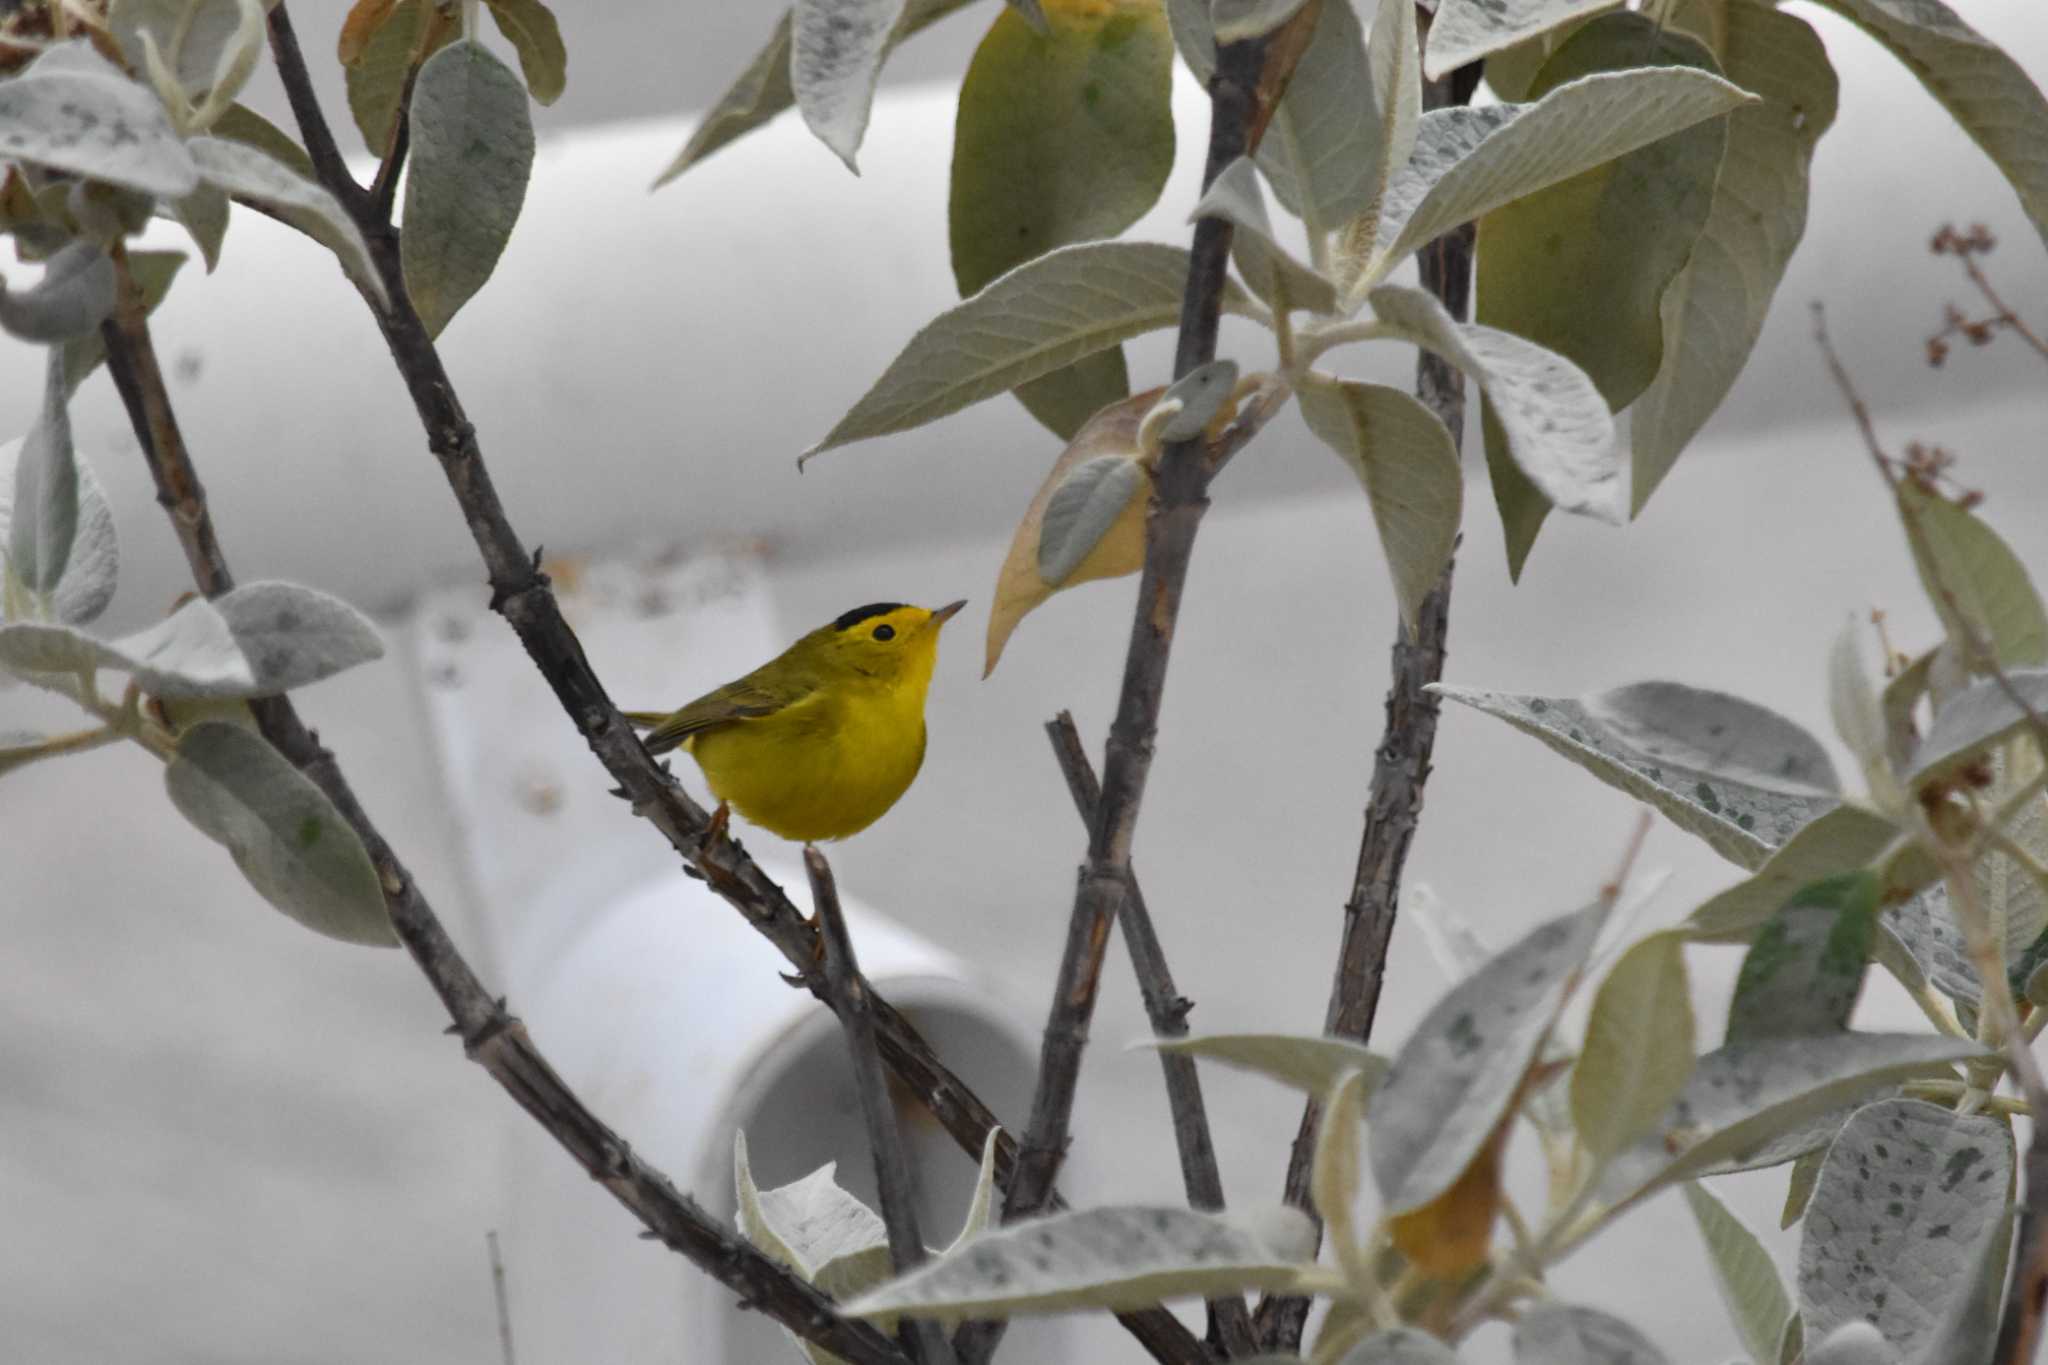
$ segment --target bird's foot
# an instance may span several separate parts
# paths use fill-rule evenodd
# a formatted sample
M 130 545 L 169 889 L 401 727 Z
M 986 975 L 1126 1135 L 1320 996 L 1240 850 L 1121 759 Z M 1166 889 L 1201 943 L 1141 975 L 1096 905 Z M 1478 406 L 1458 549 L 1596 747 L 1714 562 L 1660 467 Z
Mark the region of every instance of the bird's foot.
M 705 844 L 715 844 L 727 836 L 731 813 L 729 802 L 721 801 L 708 823 L 705 835 Z

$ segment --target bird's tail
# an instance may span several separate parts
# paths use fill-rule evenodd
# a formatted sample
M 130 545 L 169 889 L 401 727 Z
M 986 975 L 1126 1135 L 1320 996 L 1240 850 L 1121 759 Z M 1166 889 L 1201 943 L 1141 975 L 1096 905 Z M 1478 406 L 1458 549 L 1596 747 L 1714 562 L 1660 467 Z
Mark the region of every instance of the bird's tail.
M 650 753 L 658 754 L 678 747 L 685 737 L 679 728 L 666 732 L 663 727 L 674 719 L 674 713 L 653 711 L 624 711 L 623 716 L 637 729 L 648 731 L 643 740 Z

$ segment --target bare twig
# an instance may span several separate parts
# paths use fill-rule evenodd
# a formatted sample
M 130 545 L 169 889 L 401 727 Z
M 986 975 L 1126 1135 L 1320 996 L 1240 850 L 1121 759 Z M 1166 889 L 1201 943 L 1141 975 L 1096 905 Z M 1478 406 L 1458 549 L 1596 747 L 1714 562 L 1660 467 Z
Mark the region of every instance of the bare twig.
M 1929 247 L 1937 255 L 1955 255 L 1967 277 L 1993 311 L 1988 316 L 1972 320 L 1951 304 L 1946 310 L 1943 328 L 1926 340 L 1929 363 L 1939 368 L 1947 358 L 1949 337 L 1960 336 L 1973 346 L 1988 345 L 2000 327 L 2015 333 L 2042 358 L 2048 361 L 2048 343 L 2004 300 L 1976 260 L 1979 256 L 1989 254 L 1998 244 L 1988 228 L 1980 223 L 1961 233 L 1951 224 L 1945 224 L 1935 235 Z
M 1386 698 L 1384 731 L 1376 749 L 1353 885 L 1344 909 L 1341 943 L 1325 1020 L 1325 1033 L 1366 1041 L 1370 1039 L 1398 908 L 1402 872 L 1420 818 L 1440 706 L 1426 688 L 1442 678 L 1454 565 L 1446 564 L 1442 577 L 1420 604 L 1415 634 L 1397 626 L 1391 660 L 1392 684 Z M 1427 245 L 1419 257 L 1423 284 L 1457 319 L 1468 315 L 1475 228 L 1467 223 Z M 1417 393 L 1459 442 L 1465 425 L 1463 375 L 1433 352 L 1423 351 L 1418 362 Z M 1271 1351 L 1298 1348 L 1311 1301 L 1302 1296 L 1267 1296 L 1260 1304 L 1255 1320 L 1262 1345 Z M 1316 1218 L 1310 1195 L 1310 1179 L 1320 1117 L 1319 1103 L 1307 1101 L 1291 1152 L 1284 1188 L 1285 1202 Z M 1469 104 L 1481 71 L 1474 63 L 1424 87 L 1425 108 Z
M 516 1360 L 510 1315 L 505 1266 L 501 1254 L 497 1232 L 491 1229 L 486 1235 L 487 1249 L 492 1279 L 493 1293 L 501 1356 L 501 1365 L 516 1365 Z
M 511 625 L 569 717 L 636 813 L 653 824 L 697 875 L 782 952 L 804 987 L 824 999 L 817 931 L 735 839 L 711 829 L 708 815 L 647 752 L 594 673 L 537 562 L 509 522 L 456 391 L 404 287 L 395 230 L 376 219 L 361 188 L 348 179 L 323 118 L 282 2 L 269 14 L 273 56 L 323 183 L 347 206 L 370 245 L 372 261 L 391 299 L 388 310 L 366 295 L 436 457 L 477 544 L 492 587 L 491 606 Z M 887 1063 L 970 1157 L 978 1157 L 998 1120 L 985 1103 L 945 1065 L 915 1027 L 879 995 L 872 997 L 880 1047 Z M 1168 1311 L 1155 1309 L 1119 1315 L 1119 1320 L 1161 1363 L 1179 1365 L 1201 1360 L 1200 1342 Z M 997 1179 L 1007 1187 L 1016 1177 L 1018 1147 L 1003 1131 L 996 1144 Z
M 1219 1211 L 1226 1206 L 1196 1062 L 1182 1053 L 1159 1053 L 1186 1192 L 1191 1208 Z M 1187 1015 L 1193 1004 L 1179 994 L 1133 869 L 1129 877 L 1118 920 L 1152 1029 L 1156 1036 L 1174 1038 L 1188 1035 Z M 1100 785 L 1072 715 L 1063 710 L 1045 728 L 1083 826 L 1093 829 L 1100 800 Z M 1211 1341 L 1234 1357 L 1256 1350 L 1249 1313 L 1242 1296 L 1232 1295 L 1209 1301 Z
M 925 1249 L 917 1220 L 911 1174 L 877 1046 L 871 989 L 860 971 L 841 908 L 832 871 L 822 852 L 807 844 L 804 855 L 825 955 L 824 967 L 830 1004 L 840 1019 L 850 1053 L 851 1069 L 875 1166 L 882 1214 L 887 1231 L 892 1269 L 900 1276 L 924 1261 Z M 898 1337 L 920 1365 L 951 1365 L 953 1357 L 948 1339 L 937 1323 L 926 1318 L 905 1320 Z
M 454 944 L 412 877 L 365 812 L 332 756 L 302 722 L 291 702 L 281 695 L 249 702 L 261 733 L 280 753 L 320 786 L 360 838 L 377 870 L 394 930 L 440 995 L 469 1057 L 481 1065 L 604 1187 L 642 1221 L 648 1232 L 799 1335 L 845 1357 L 878 1365 L 905 1365 L 905 1358 L 881 1332 L 838 1317 L 829 1299 L 753 1248 L 686 1196 L 589 1110 L 559 1077 L 503 1001 L 489 994 Z M 101 329 L 109 369 L 196 581 L 208 598 L 230 591 L 235 583 L 210 521 L 205 494 L 176 421 L 144 316 L 144 303 L 118 252 L 121 279 L 116 313 Z

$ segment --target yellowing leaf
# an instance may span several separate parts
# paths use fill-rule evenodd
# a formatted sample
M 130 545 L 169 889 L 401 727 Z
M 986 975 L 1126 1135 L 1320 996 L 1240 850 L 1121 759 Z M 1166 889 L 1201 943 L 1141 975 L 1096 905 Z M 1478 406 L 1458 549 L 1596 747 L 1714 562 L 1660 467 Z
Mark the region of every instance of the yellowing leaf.
M 1144 556 L 1144 528 L 1151 483 L 1150 474 L 1139 460 L 1138 432 L 1144 416 L 1165 390 L 1151 389 L 1104 409 L 1084 426 L 1060 456 L 1023 517 L 998 576 L 988 630 L 984 677 L 992 672 L 1011 633 L 1023 617 L 1059 590 L 1085 582 L 1130 574 L 1142 567 Z M 1041 546 L 1048 509 L 1068 477 L 1085 464 L 1098 459 L 1128 461 L 1140 476 L 1129 500 L 1056 585 L 1044 577 Z
M 530 93 L 535 101 L 543 105 L 553 104 L 565 88 L 567 55 L 555 16 L 540 0 L 488 0 L 489 9 L 499 29 L 514 46 Z
M 357 0 L 344 19 L 337 45 L 338 60 L 344 66 L 351 65 L 359 59 L 372 38 L 390 19 L 397 8 L 398 0 Z
M 1450 1279 L 1460 1277 L 1487 1261 L 1501 1200 L 1500 1181 L 1501 1156 L 1510 1124 L 1504 1120 L 1467 1168 L 1449 1188 L 1426 1205 L 1392 1219 L 1388 1228 L 1394 1245 L 1417 1266 L 1435 1278 Z

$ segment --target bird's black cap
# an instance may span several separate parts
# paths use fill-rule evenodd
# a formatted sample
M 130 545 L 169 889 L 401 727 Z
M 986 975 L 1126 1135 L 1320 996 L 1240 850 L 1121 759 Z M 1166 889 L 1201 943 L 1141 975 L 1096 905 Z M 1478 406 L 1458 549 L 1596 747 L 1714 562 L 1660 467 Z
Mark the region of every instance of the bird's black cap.
M 839 630 L 844 631 L 872 618 L 884 615 L 902 608 L 905 604 L 894 602 L 883 602 L 870 604 L 847 611 L 836 619 L 833 625 Z

